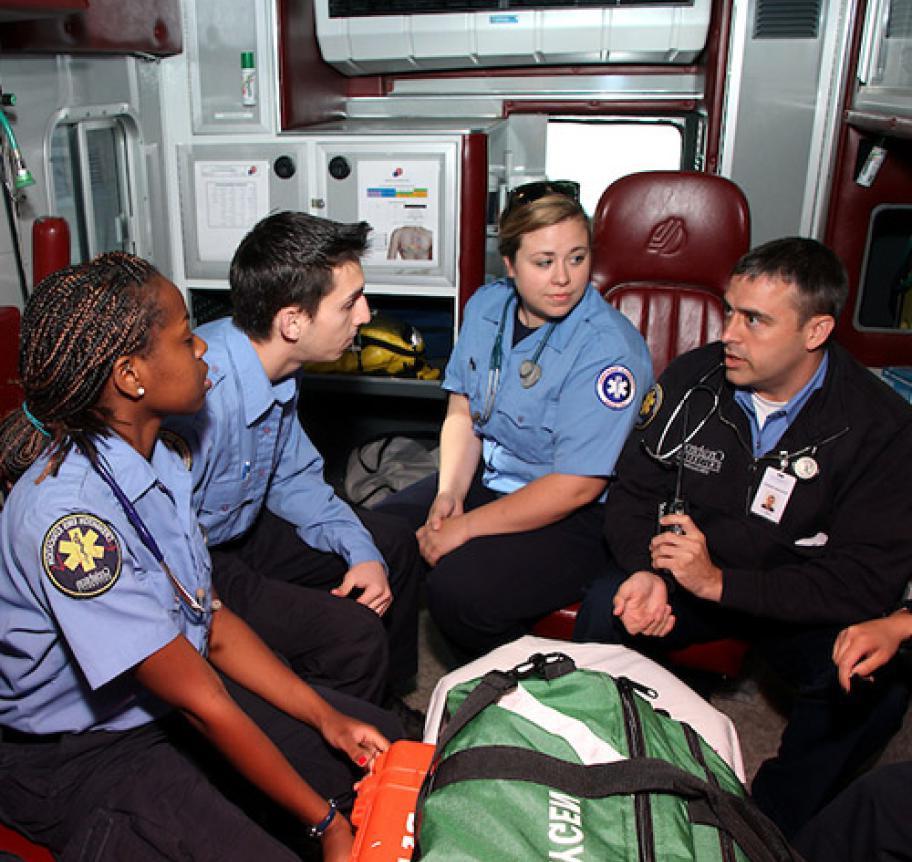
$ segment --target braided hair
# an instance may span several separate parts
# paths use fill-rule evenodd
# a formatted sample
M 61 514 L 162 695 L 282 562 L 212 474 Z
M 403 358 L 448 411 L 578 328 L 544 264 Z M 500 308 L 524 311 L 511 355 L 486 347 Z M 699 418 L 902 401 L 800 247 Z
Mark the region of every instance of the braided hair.
M 151 346 L 152 336 L 161 314 L 154 291 L 147 288 L 158 271 L 143 259 L 120 251 L 101 254 L 89 262 L 73 266 L 48 275 L 36 288 L 23 311 L 20 340 L 19 371 L 25 397 L 23 407 L 0 422 L 0 479 L 12 484 L 47 447 L 51 451 L 47 473 L 55 472 L 73 444 L 77 444 L 90 459 L 95 457 L 92 435 L 105 436 L 110 432 L 110 413 L 97 402 L 119 356 L 146 354 Z

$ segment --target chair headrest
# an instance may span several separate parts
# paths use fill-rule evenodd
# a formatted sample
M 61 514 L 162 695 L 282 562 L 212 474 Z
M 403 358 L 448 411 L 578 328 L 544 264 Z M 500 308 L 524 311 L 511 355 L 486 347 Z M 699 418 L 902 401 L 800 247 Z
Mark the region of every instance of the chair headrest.
M 702 287 L 720 295 L 724 290 L 732 267 L 749 248 L 750 236 L 749 208 L 743 192 L 731 181 L 719 176 L 694 172 L 652 171 L 625 176 L 610 185 L 602 195 L 593 218 L 593 283 L 603 293 L 619 284 L 645 281 Z

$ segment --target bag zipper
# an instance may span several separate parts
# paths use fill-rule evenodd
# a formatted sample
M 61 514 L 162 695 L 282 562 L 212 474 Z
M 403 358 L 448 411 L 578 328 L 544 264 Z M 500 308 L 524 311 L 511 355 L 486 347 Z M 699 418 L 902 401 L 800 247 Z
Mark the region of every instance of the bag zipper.
M 630 758 L 646 757 L 646 749 L 642 726 L 635 701 L 634 689 L 641 689 L 647 692 L 651 690 L 625 677 L 617 677 L 616 683 L 621 703 Z M 634 800 L 640 862 L 655 862 L 655 841 L 649 793 L 635 793 Z
M 704 771 L 708 782 L 716 788 L 720 788 L 719 781 L 707 763 L 700 741 L 695 730 L 689 725 L 683 722 L 681 724 L 689 748 L 693 757 Z M 718 831 L 723 862 L 736 862 L 734 843 L 730 835 L 720 828 Z

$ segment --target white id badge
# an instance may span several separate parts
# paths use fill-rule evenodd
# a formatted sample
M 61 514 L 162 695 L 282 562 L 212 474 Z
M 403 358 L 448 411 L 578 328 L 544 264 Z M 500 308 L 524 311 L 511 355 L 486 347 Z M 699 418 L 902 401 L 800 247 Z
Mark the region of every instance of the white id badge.
M 795 477 L 782 471 L 767 467 L 750 508 L 751 512 L 775 523 L 779 523 L 797 481 Z

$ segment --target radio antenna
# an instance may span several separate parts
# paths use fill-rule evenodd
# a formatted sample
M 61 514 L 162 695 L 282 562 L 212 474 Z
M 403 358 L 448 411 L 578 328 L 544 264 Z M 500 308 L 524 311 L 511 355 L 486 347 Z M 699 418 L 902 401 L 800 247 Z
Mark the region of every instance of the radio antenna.
M 683 414 L 683 427 L 681 440 L 677 455 L 677 471 L 674 498 L 677 501 L 682 500 L 682 489 L 684 465 L 684 450 L 687 443 L 687 432 L 689 413 L 689 400 L 685 400 Z

